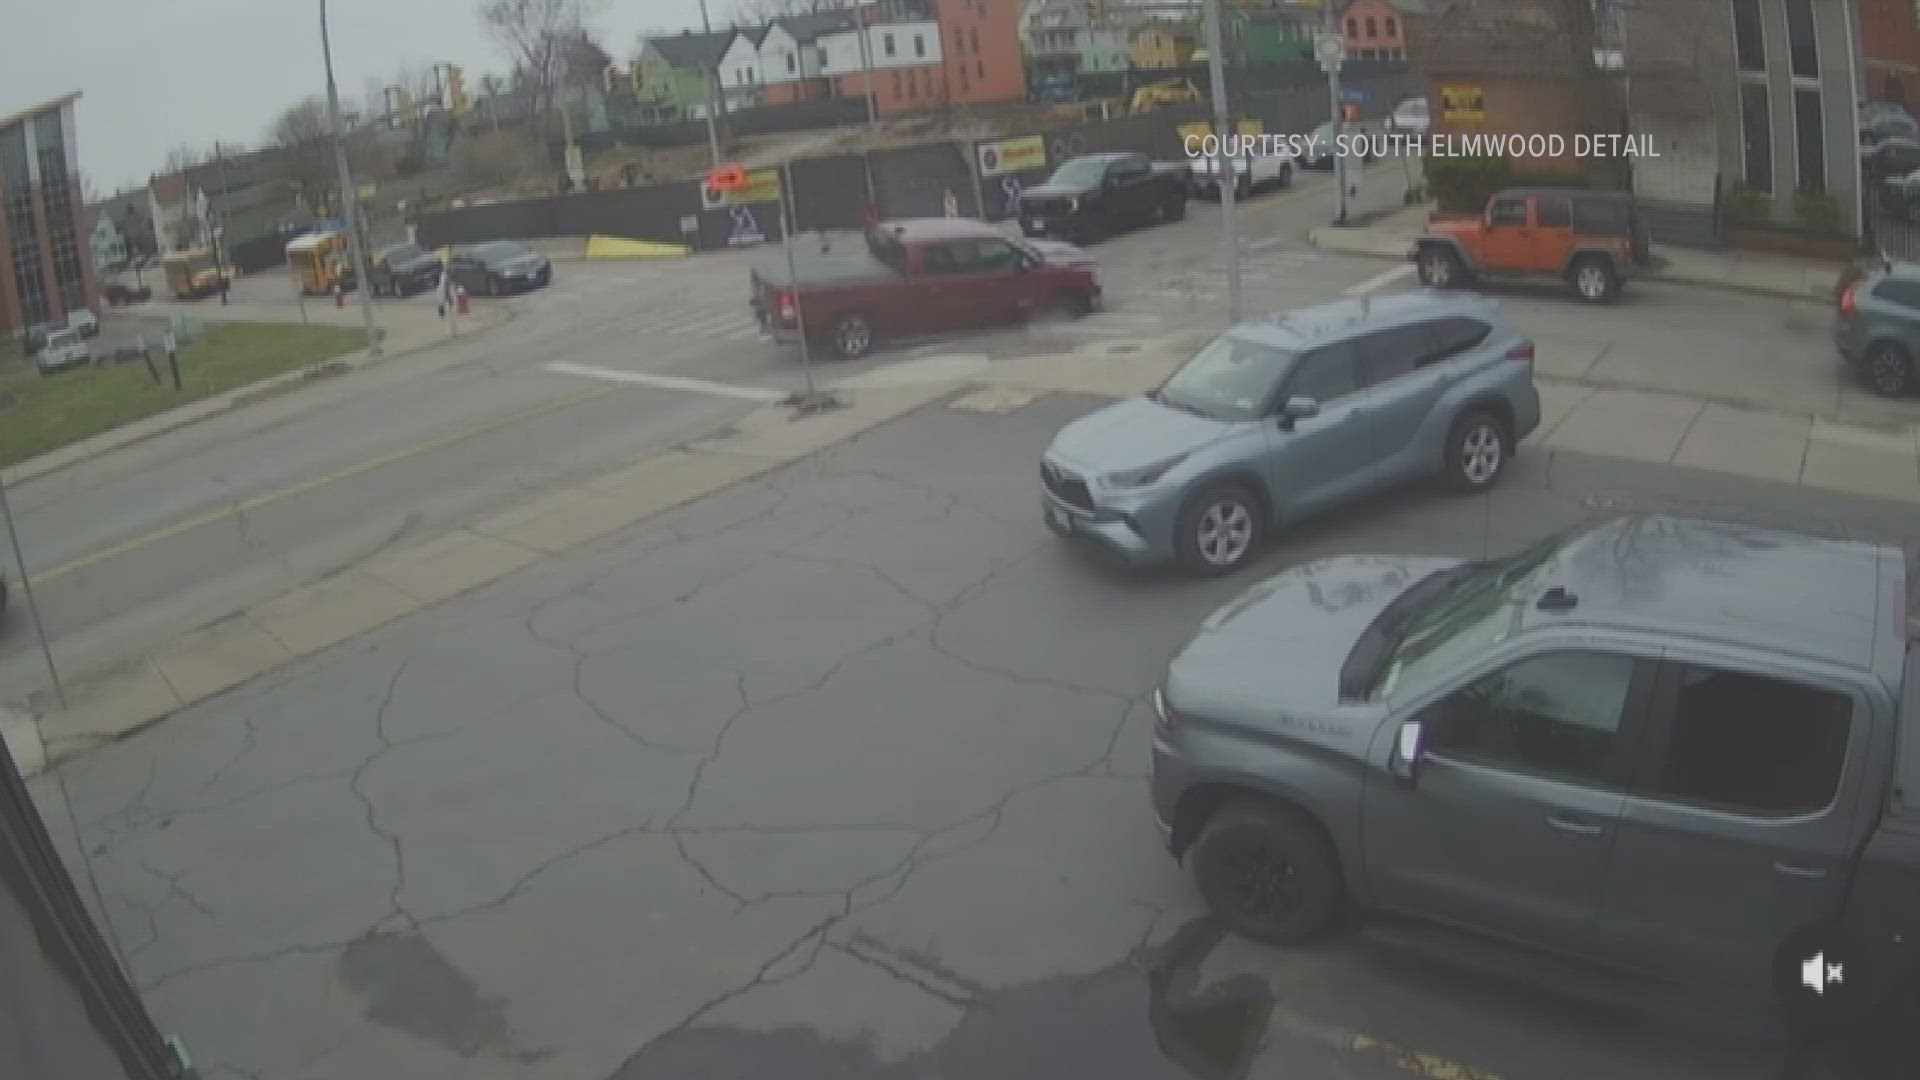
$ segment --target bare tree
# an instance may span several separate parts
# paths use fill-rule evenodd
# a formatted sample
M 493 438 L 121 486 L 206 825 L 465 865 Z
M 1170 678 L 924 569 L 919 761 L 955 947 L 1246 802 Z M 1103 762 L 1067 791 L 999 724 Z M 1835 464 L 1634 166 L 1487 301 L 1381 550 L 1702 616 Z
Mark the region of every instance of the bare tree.
M 568 50 L 586 35 L 590 0 L 482 0 L 479 10 L 482 23 L 510 57 L 518 79 L 529 92 L 534 113 L 546 119 L 550 134 L 553 108 L 559 90 L 568 77 Z
M 206 151 L 183 145 L 170 150 L 164 160 L 162 173 L 166 175 L 179 173 L 209 160 L 210 154 Z
M 845 0 L 739 0 L 731 10 L 731 18 L 744 25 L 762 25 L 777 18 L 845 9 L 851 5 Z
M 537 145 L 520 134 L 509 132 L 482 132 L 460 139 L 450 150 L 449 165 L 458 183 L 465 189 L 496 188 L 512 185 L 519 181 L 540 176 L 544 170 L 544 159 Z

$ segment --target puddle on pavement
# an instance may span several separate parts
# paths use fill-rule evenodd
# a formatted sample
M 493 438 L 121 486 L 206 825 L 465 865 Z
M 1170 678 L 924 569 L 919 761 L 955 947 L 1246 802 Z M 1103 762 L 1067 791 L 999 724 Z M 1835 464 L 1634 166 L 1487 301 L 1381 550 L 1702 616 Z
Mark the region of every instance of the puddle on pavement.
M 451 964 L 431 943 L 417 933 L 387 933 L 375 931 L 350 944 L 339 959 L 342 981 L 366 1000 L 366 1016 L 371 1021 L 443 1047 L 467 1058 L 484 1053 L 521 1061 L 538 1061 L 552 1052 L 515 1050 L 505 1016 L 505 999 L 482 997 L 471 980 Z
M 888 1065 L 879 1062 L 863 1042 L 825 1039 L 806 1027 L 759 1033 L 719 1027 L 693 1028 L 661 1038 L 630 1060 L 611 1080 L 673 1077 L 677 1080 L 730 1080 L 737 1077 L 779 1076 L 782 1080 L 926 1080 L 930 1078 L 992 1077 L 996 1080 L 1046 1080 L 1082 1076 L 1113 1080 L 1245 1080 L 1267 1029 L 1275 999 L 1266 984 L 1255 976 L 1240 976 L 1201 988 L 1199 968 L 1224 935 L 1222 929 L 1203 919 L 1185 927 L 1166 944 L 1094 975 L 1051 979 L 988 994 L 970 1003 L 960 1024 L 935 1046 Z

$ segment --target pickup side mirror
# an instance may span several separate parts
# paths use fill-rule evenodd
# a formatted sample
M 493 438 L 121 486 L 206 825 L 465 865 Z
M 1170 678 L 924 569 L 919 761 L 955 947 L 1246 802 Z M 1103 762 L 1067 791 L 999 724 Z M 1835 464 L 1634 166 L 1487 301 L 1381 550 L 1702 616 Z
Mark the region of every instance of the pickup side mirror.
M 1389 764 L 1392 776 L 1410 786 L 1415 782 L 1418 765 L 1423 753 L 1423 726 L 1420 720 L 1409 720 L 1402 723 L 1399 729 Z
M 1279 413 L 1279 422 L 1282 429 L 1291 430 L 1297 421 L 1317 416 L 1320 412 L 1318 401 L 1308 397 L 1291 397 L 1286 400 Z

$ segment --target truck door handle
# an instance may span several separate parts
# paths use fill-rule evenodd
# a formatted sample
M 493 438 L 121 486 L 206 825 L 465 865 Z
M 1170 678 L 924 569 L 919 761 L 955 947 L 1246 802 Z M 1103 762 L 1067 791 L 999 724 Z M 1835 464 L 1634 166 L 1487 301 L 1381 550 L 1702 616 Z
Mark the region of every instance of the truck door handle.
M 1599 835 L 1603 830 L 1602 826 L 1596 824 L 1581 822 L 1558 816 L 1550 816 L 1546 819 L 1549 825 L 1556 829 L 1573 834 L 1585 836 Z
M 1776 871 L 1783 874 L 1800 878 L 1817 879 L 1824 878 L 1828 872 L 1823 868 L 1799 866 L 1776 861 L 1773 865 Z

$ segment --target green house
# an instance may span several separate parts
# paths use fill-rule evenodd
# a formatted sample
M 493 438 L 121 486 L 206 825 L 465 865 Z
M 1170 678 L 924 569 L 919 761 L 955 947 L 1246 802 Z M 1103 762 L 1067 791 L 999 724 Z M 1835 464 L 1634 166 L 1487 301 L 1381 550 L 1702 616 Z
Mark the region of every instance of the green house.
M 1313 59 L 1313 41 L 1323 17 L 1311 9 L 1302 10 L 1280 5 L 1247 9 L 1240 28 L 1241 46 L 1246 61 L 1254 64 L 1295 62 Z
M 678 35 L 651 38 L 645 43 L 638 62 L 639 76 L 635 96 L 642 122 L 672 122 L 705 115 L 712 75 L 736 34 L 732 29 L 711 33 L 684 32 Z

